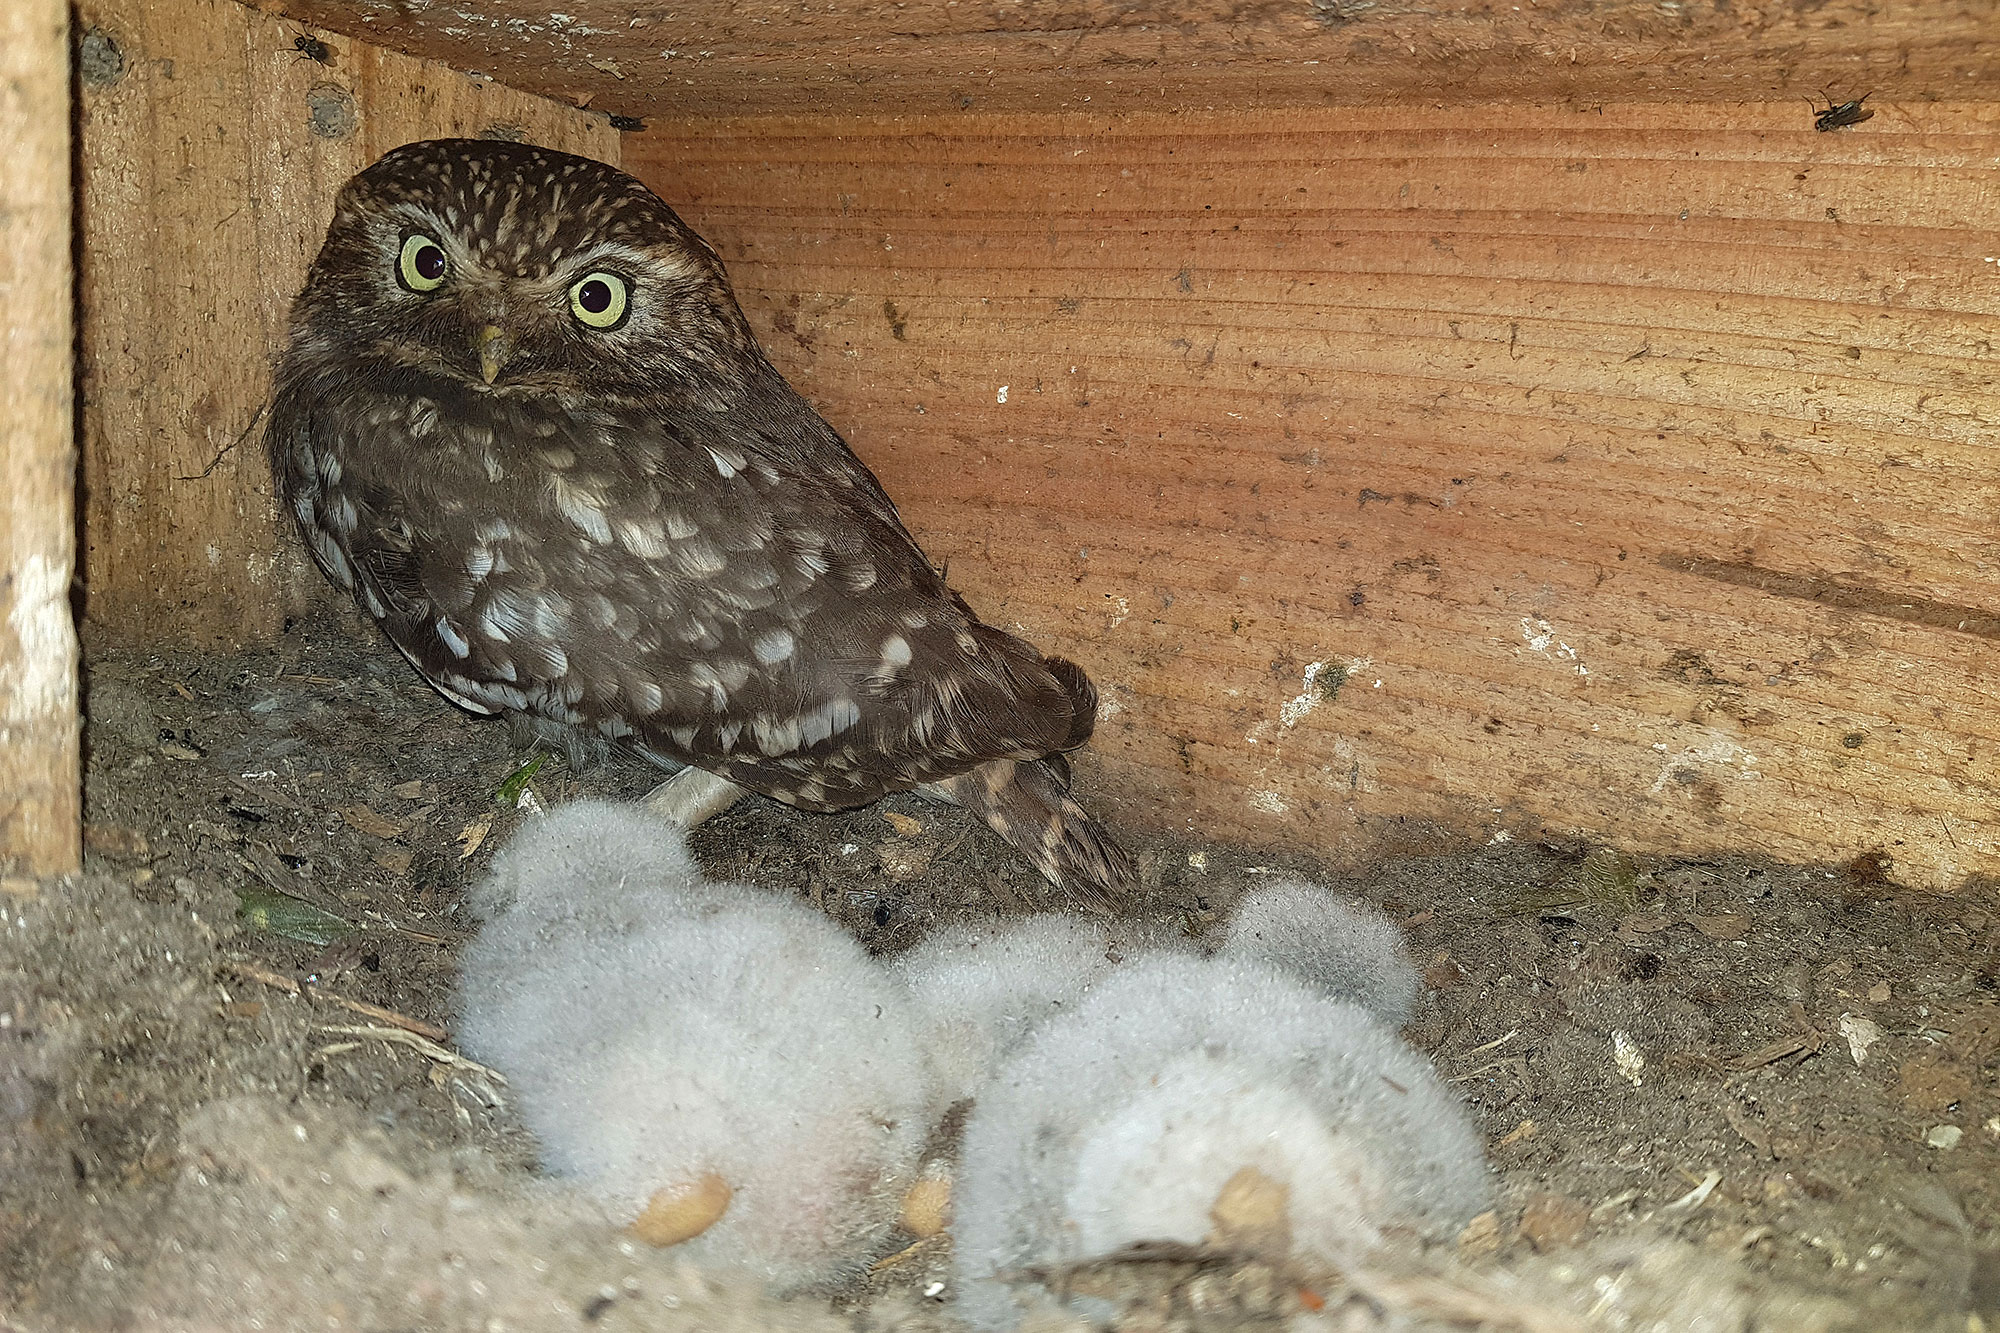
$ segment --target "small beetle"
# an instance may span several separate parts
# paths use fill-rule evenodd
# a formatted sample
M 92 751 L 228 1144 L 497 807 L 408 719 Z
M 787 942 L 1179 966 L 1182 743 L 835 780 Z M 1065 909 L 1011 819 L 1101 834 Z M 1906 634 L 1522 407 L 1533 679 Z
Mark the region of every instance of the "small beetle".
M 299 58 L 307 59 L 321 65 L 328 65 L 331 61 L 331 52 L 327 43 L 306 33 L 301 33 L 294 38 L 293 48 Z

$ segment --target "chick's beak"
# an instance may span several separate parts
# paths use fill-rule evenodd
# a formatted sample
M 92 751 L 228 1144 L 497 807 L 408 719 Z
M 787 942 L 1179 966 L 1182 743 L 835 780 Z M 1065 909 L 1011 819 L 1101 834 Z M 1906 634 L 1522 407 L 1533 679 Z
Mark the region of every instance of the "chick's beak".
M 472 346 L 479 359 L 482 378 L 489 385 L 493 384 L 514 351 L 514 343 L 503 330 L 497 326 L 489 324 L 480 328 L 472 337 Z

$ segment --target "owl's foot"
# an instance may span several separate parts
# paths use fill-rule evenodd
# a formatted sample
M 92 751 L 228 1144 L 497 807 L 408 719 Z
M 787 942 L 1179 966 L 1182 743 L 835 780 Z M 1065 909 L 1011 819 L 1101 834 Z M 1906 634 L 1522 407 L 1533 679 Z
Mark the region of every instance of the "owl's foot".
M 995 832 L 1029 859 L 1046 879 L 1078 895 L 1092 909 L 1109 910 L 1128 897 L 1139 879 L 1131 856 L 1073 799 L 1062 776 L 1046 760 L 1025 762 L 992 760 L 958 776 L 931 783 L 919 791 L 958 803 L 979 815 Z
M 691 828 L 731 807 L 746 793 L 746 789 L 731 781 L 702 769 L 690 766 L 682 769 L 656 786 L 643 800 L 643 805 L 651 812 L 684 828 Z

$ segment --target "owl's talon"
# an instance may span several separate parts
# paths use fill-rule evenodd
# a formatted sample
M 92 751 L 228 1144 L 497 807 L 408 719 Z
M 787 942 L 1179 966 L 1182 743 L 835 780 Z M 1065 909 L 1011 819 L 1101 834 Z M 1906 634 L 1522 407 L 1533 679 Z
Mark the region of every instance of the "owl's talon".
M 656 786 L 641 802 L 651 812 L 684 828 L 691 828 L 728 809 L 746 794 L 746 789 L 728 779 L 699 768 L 690 766 L 682 769 Z

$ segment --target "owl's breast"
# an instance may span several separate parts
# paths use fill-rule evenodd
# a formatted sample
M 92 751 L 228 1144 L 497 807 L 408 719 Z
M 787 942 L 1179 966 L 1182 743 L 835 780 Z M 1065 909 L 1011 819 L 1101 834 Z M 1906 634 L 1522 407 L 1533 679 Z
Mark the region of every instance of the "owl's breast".
M 880 645 L 855 627 L 869 620 L 868 604 L 929 570 L 905 533 L 852 513 L 699 417 L 681 422 L 598 406 L 486 396 L 354 394 L 313 416 L 309 539 L 352 572 L 355 596 L 435 685 L 487 708 L 529 712 L 612 734 L 688 734 L 737 714 L 790 718 L 848 693 L 825 665 L 828 652 L 874 663 Z

